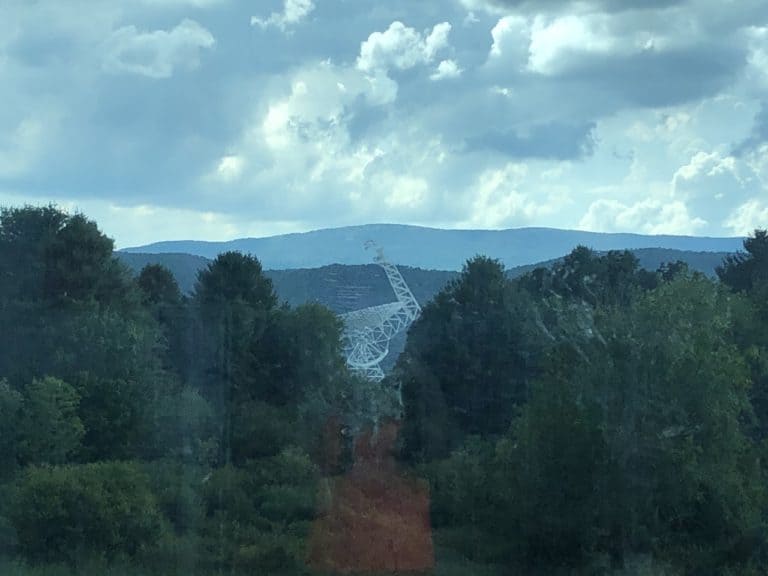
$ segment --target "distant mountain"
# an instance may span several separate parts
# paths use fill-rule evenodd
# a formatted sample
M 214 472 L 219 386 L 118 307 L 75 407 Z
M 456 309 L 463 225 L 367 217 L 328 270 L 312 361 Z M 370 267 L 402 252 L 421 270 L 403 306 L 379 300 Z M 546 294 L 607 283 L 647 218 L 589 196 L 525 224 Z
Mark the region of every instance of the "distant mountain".
M 399 225 L 377 224 L 314 231 L 306 233 L 234 240 L 227 242 L 174 241 L 124 249 L 122 253 L 185 253 L 212 258 L 224 251 L 236 250 L 257 255 L 265 269 L 276 270 L 319 267 L 334 264 L 368 264 L 372 255 L 363 249 L 364 242 L 372 240 L 383 247 L 388 258 L 400 265 L 436 270 L 459 270 L 466 260 L 477 254 L 483 254 L 500 260 L 509 268 L 556 259 L 568 253 L 579 244 L 598 250 L 655 248 L 702 252 L 733 252 L 742 248 L 742 238 L 706 238 L 682 236 L 655 236 L 632 234 L 614 234 L 541 228 L 524 228 L 495 231 L 483 230 L 448 230 Z

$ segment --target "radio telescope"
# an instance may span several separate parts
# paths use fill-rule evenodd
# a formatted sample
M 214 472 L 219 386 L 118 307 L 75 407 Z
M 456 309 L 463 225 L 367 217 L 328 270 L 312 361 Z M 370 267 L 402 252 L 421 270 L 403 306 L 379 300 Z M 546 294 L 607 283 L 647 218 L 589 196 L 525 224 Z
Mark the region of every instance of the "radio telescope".
M 396 297 L 394 302 L 353 311 L 340 315 L 344 325 L 342 336 L 343 347 L 348 366 L 355 372 L 372 381 L 378 382 L 384 379 L 384 373 L 380 365 L 389 352 L 389 343 L 395 335 L 406 330 L 417 319 L 421 312 L 421 308 L 397 268 L 385 259 L 383 252 L 372 240 L 365 243 L 365 249 L 375 247 L 377 251 L 374 261 L 384 270 Z

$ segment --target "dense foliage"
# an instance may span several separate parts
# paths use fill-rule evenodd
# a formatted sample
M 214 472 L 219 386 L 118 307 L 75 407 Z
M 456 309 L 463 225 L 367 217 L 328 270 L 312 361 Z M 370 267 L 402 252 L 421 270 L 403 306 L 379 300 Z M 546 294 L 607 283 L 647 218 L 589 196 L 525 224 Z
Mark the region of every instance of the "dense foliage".
M 429 480 L 437 573 L 751 575 L 768 571 L 766 465 L 768 426 L 768 233 L 758 231 L 745 242 L 745 253 L 725 259 L 714 280 L 674 262 L 648 273 L 628 251 L 597 254 L 582 246 L 552 265 L 512 279 L 496 260 L 477 256 L 427 304 L 409 334 L 406 348 L 383 386 L 403 392 L 401 455 L 406 472 Z M 308 574 L 306 542 L 332 476 L 346 472 L 352 438 L 381 413 L 396 413 L 382 392 L 348 374 L 340 351 L 340 320 L 322 305 L 281 305 L 257 258 L 239 253 L 223 253 L 199 272 L 194 292 L 185 296 L 166 267 L 148 264 L 135 278 L 114 258 L 112 242 L 84 215 L 69 215 L 53 207 L 21 207 L 0 212 L 0 438 L 0 571 L 15 573 L 100 573 L 121 565 L 126 574 Z

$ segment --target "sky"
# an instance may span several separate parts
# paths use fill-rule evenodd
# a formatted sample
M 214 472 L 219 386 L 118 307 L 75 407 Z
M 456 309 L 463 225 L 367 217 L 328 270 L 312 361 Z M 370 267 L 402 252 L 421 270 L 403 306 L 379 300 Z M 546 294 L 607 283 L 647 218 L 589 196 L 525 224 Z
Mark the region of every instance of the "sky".
M 55 203 L 67 210 L 87 213 L 121 247 L 174 239 L 222 240 L 376 222 L 388 222 L 450 228 L 507 228 L 538 226 L 589 230 L 717 236 L 742 235 L 768 224 L 768 2 L 761 0 L 375 0 L 1 0 L 0 5 L 0 205 Z

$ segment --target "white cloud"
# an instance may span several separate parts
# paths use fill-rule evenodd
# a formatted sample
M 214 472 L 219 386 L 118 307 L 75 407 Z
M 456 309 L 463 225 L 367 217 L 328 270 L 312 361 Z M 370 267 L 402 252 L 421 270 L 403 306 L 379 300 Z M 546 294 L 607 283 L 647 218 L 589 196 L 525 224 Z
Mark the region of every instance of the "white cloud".
M 750 26 L 746 31 L 747 41 L 749 48 L 748 62 L 752 72 L 759 80 L 762 84 L 763 88 L 768 87 L 768 26 Z
M 231 182 L 237 180 L 242 173 L 244 166 L 244 160 L 241 156 L 235 155 L 228 155 L 221 158 L 216 169 L 216 174 L 219 179 L 225 182 Z
M 673 189 L 676 193 L 684 182 L 689 182 L 701 177 L 722 175 L 729 173 L 735 175 L 735 158 L 732 156 L 721 157 L 717 152 L 706 153 L 708 152 L 699 151 L 691 157 L 689 163 L 679 168 L 675 174 L 673 181 Z
M 283 31 L 298 24 L 314 11 L 315 7 L 313 0 L 284 0 L 283 12 L 273 12 L 265 19 L 255 16 L 251 17 L 251 25 L 260 27 L 263 29 L 273 26 Z
M 768 142 L 767 142 L 757 147 L 745 156 L 745 163 L 760 181 L 764 190 L 768 193 Z
M 631 204 L 609 199 L 601 199 L 592 203 L 587 212 L 579 222 L 579 229 L 603 232 L 640 232 L 650 234 L 664 234 L 691 235 L 701 231 L 706 224 L 702 219 L 691 216 L 683 201 L 662 201 L 655 199 L 647 199 Z
M 572 52 L 606 54 L 612 52 L 617 44 L 617 39 L 612 36 L 607 25 L 607 18 L 603 15 L 579 15 L 571 14 L 549 21 L 539 15 L 534 19 L 531 29 L 531 40 L 529 51 L 528 69 L 532 71 L 543 74 L 550 74 L 559 70 L 566 55 Z
M 732 229 L 734 227 L 726 224 L 726 219 L 731 212 L 734 206 L 740 206 L 760 189 L 759 179 L 747 166 L 735 157 L 721 154 L 716 151 L 710 152 L 699 151 L 690 158 L 689 162 L 678 169 L 672 178 L 671 189 L 674 198 L 684 201 L 691 211 L 710 225 L 711 229 L 719 231 L 723 227 Z
M 442 60 L 439 64 L 434 72 L 430 76 L 430 80 L 437 81 L 447 79 L 452 79 L 460 77 L 463 71 L 458 65 L 456 61 L 451 59 L 446 60 Z
M 496 15 L 503 14 L 508 11 L 502 6 L 488 0 L 459 0 L 461 5 L 467 10 L 470 15 L 477 11 L 481 11 L 487 13 Z
M 551 211 L 552 207 L 544 198 L 534 198 L 525 193 L 524 189 L 529 172 L 529 168 L 526 164 L 511 162 L 500 168 L 492 168 L 481 172 L 471 190 L 471 199 L 470 216 L 463 224 L 464 226 L 494 229 L 529 223 L 540 215 Z
M 489 55 L 493 58 L 499 58 L 503 56 L 506 61 L 516 61 L 521 65 L 527 61 L 531 39 L 531 28 L 528 19 L 517 15 L 508 15 L 499 19 L 491 31 L 492 43 Z
M 328 146 L 327 138 L 332 136 L 332 140 L 346 142 L 349 138 L 342 123 L 345 110 L 359 98 L 363 98 L 371 107 L 391 103 L 396 96 L 397 88 L 393 81 L 381 75 L 368 77 L 356 69 L 334 65 L 327 61 L 298 70 L 292 81 L 290 95 L 271 101 L 261 122 L 261 134 L 268 147 L 276 153 L 302 143 L 312 146 L 322 144 Z M 330 154 L 333 148 L 324 150 Z
M 643 21 L 628 28 L 623 16 L 597 11 L 562 13 L 554 16 L 543 13 L 528 15 L 517 13 L 503 15 L 491 30 L 492 43 L 489 55 L 491 61 L 502 59 L 506 63 L 512 62 L 514 66 L 542 75 L 557 75 L 587 57 L 605 56 L 613 58 L 642 52 L 663 50 L 675 43 L 680 44 L 681 40 L 675 38 L 670 24 L 666 22 Z
M 215 39 L 209 31 L 193 20 L 185 19 L 170 31 L 158 30 L 147 32 L 142 32 L 132 25 L 119 28 L 113 32 L 107 41 L 102 62 L 104 70 L 113 73 L 131 73 L 159 79 L 171 77 L 177 68 L 182 67 L 189 69 L 195 68 L 199 63 L 200 52 L 205 49 L 211 49 L 215 43 Z
M 424 178 L 415 177 L 405 174 L 396 174 L 386 171 L 373 177 L 373 183 L 377 189 L 389 191 L 385 197 L 384 202 L 388 208 L 398 210 L 400 209 L 411 210 L 423 205 L 427 198 L 429 191 L 429 185 Z
M 422 34 L 398 21 L 394 21 L 385 32 L 373 32 L 361 45 L 360 54 L 357 60 L 357 68 L 368 73 L 380 71 L 386 72 L 391 69 L 407 70 L 416 66 L 431 63 L 435 58 L 438 52 L 448 47 L 448 37 L 452 26 L 446 22 L 438 24 L 427 34 Z
M 768 202 L 755 198 L 738 207 L 728 218 L 723 225 L 730 230 L 735 236 L 745 236 L 751 234 L 754 230 L 759 228 L 764 229 L 768 228 Z

